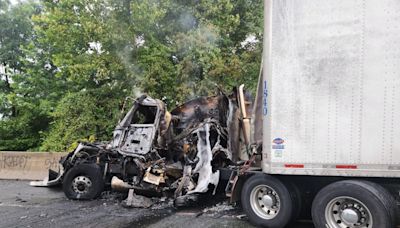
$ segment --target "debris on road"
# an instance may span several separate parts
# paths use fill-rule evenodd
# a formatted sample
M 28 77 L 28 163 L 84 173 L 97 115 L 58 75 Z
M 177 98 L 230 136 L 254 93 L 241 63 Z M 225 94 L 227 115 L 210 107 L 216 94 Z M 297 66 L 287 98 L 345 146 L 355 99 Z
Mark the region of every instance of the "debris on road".
M 122 201 L 122 205 L 125 207 L 146 208 L 150 208 L 154 203 L 150 198 L 143 196 L 135 194 L 133 189 L 130 189 L 128 195 L 127 199 L 126 199 Z
M 202 211 L 205 213 L 215 213 L 223 211 L 226 211 L 235 210 L 236 208 L 228 203 L 227 201 L 223 201 L 211 207 L 206 208 Z

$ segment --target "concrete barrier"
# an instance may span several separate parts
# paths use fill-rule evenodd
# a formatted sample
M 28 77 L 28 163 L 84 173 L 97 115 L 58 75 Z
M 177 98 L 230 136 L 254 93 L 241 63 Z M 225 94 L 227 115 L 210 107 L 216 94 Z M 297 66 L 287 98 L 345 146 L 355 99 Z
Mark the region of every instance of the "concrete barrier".
M 48 175 L 48 169 L 52 169 L 58 171 L 60 156 L 64 156 L 68 153 L 41 152 L 0 152 L 0 179 L 9 179 L 32 180 L 41 180 Z

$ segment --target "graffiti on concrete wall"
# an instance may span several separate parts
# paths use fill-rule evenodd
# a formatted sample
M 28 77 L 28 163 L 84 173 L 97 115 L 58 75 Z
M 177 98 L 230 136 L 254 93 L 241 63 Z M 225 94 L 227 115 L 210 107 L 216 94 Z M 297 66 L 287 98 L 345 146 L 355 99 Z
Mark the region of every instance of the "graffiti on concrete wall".
M 27 167 L 28 162 L 31 158 L 30 156 L 26 155 L 20 155 L 0 154 L 0 170 L 3 169 L 11 169 L 15 168 L 20 169 L 26 169 Z
M 49 168 L 57 172 L 59 168 L 59 161 L 62 155 L 63 156 L 67 154 L 65 153 L 35 152 L 0 152 L 0 179 L 14 179 L 37 180 L 42 179 L 47 176 Z
M 59 164 L 59 162 L 60 158 L 58 157 L 51 157 L 53 158 L 49 158 L 45 159 L 44 165 L 46 169 L 49 169 L 58 170 Z

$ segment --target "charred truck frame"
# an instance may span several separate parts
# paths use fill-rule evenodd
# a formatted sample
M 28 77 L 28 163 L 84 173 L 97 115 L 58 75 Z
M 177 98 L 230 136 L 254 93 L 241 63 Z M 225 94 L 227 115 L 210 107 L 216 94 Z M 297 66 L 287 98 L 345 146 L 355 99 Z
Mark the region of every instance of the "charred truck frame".
M 229 96 L 221 92 L 215 96 L 199 98 L 188 102 L 168 112 L 163 102 L 144 95 L 134 101 L 132 107 L 118 124 L 113 133 L 113 139 L 108 143 L 80 143 L 74 151 L 61 159 L 61 167 L 58 173 L 51 171 L 48 179 L 43 182 L 35 182 L 31 185 L 42 185 L 49 186 L 62 183 L 65 194 L 69 199 L 92 199 L 98 197 L 107 185 L 116 190 L 130 190 L 143 195 L 174 196 L 176 205 L 184 205 L 189 202 L 197 200 L 198 193 L 215 193 L 220 177 L 220 168 L 236 165 L 241 148 L 240 141 L 243 136 L 238 129 L 241 125 L 239 107 L 245 103 L 239 100 L 246 100 L 246 109 L 251 110 L 250 96 L 244 97 L 243 85 Z

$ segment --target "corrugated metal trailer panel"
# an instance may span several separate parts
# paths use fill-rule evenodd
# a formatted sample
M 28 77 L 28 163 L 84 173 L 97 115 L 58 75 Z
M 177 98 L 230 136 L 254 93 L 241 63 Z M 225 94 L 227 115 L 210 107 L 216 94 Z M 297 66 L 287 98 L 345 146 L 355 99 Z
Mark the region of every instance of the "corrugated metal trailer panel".
M 269 68 L 264 73 L 264 157 L 264 171 L 271 173 L 325 175 L 386 176 L 400 177 L 400 1 L 394 0 L 377 1 L 373 0 L 304 0 L 300 1 L 286 0 L 272 1 L 269 29 L 271 31 L 266 56 L 270 57 L 266 64 Z

